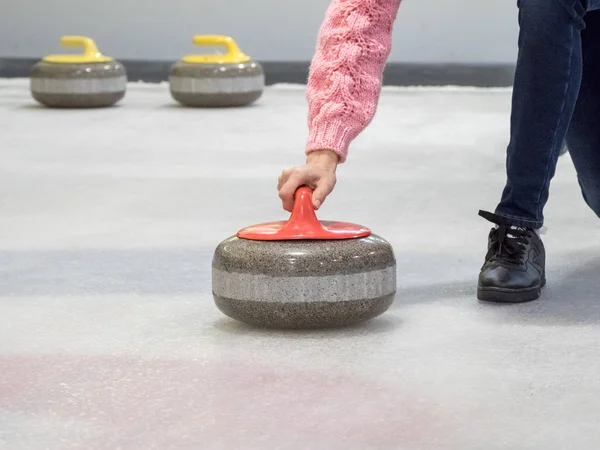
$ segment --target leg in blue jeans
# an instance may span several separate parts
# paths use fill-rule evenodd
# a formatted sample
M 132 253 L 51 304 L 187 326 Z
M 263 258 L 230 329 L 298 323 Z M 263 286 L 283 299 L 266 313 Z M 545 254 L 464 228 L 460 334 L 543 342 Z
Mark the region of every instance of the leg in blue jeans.
M 511 136 L 507 154 L 507 183 L 496 211 L 503 223 L 529 228 L 539 228 L 544 224 L 543 211 L 548 199 L 550 182 L 554 175 L 559 153 L 569 130 L 578 99 L 584 71 L 584 59 L 582 51 L 582 37 L 588 41 L 600 40 L 600 29 L 596 22 L 586 27 L 586 13 L 600 8 L 600 0 L 519 0 L 519 52 L 514 82 L 511 121 Z M 577 140 L 569 139 L 575 147 L 571 155 L 575 159 L 579 149 L 587 145 L 580 141 L 590 138 L 590 130 Z M 580 95 L 587 96 L 591 91 L 588 87 Z M 590 108 L 587 104 L 582 109 Z
M 519 0 L 519 53 L 514 85 L 511 120 L 511 137 L 507 152 L 507 182 L 495 214 L 482 211 L 480 215 L 497 225 L 489 232 L 487 257 L 479 275 L 478 296 L 480 300 L 499 302 L 522 302 L 538 299 L 545 282 L 545 248 L 540 238 L 534 230 L 543 226 L 543 210 L 548 200 L 550 183 L 555 173 L 557 161 L 565 139 L 576 168 L 585 200 L 596 213 L 600 215 L 600 10 L 600 0 Z
M 582 48 L 583 72 L 579 94 L 567 136 L 567 144 L 570 149 L 570 153 L 577 172 L 584 199 L 593 211 L 600 217 L 600 11 L 592 11 L 585 16 L 586 27 L 582 33 Z

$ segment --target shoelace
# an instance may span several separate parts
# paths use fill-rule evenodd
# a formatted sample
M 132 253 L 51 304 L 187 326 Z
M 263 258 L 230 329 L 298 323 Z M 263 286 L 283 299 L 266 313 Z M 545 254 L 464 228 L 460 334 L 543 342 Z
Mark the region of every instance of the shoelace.
M 491 250 L 493 251 L 492 260 L 501 261 L 512 264 L 518 264 L 524 256 L 529 232 L 527 229 L 515 227 L 510 227 L 502 225 L 496 231 L 496 243 L 495 241 Z

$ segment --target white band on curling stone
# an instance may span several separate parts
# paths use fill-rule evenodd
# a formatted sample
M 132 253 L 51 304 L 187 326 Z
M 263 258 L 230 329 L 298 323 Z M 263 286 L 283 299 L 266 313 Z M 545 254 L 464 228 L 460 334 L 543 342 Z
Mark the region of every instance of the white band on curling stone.
M 259 274 L 239 273 L 230 273 L 217 269 L 213 269 L 213 291 L 215 295 L 234 300 L 250 300 L 264 302 L 291 303 L 322 302 L 334 302 L 353 301 L 378 298 L 394 294 L 396 290 L 396 266 L 369 272 L 341 275 L 302 277 L 272 277 Z
M 125 91 L 127 83 L 127 76 L 120 76 L 118 77 L 83 79 L 67 79 L 47 78 L 31 77 L 31 90 L 38 93 L 49 94 L 90 94 L 115 93 Z
M 257 76 L 217 78 L 198 78 L 173 76 L 170 78 L 171 90 L 175 92 L 187 93 L 210 94 L 231 94 L 252 92 L 261 91 L 264 87 L 264 75 L 255 75 Z

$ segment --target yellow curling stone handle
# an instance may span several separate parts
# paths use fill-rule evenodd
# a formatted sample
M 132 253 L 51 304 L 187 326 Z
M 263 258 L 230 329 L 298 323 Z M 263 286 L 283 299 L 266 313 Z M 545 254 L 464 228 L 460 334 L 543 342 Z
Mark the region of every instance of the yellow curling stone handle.
M 84 54 L 59 54 L 46 56 L 43 60 L 45 62 L 69 64 L 88 63 L 97 63 L 112 62 L 113 58 L 103 55 L 98 49 L 94 41 L 90 38 L 83 36 L 63 36 L 60 41 L 63 46 L 68 47 L 84 47 Z
M 200 46 L 222 46 L 227 48 L 227 54 L 211 54 L 189 55 L 183 57 L 182 60 L 187 63 L 200 64 L 232 64 L 245 62 L 250 60 L 250 57 L 244 54 L 237 45 L 232 37 L 217 35 L 197 35 L 193 37 L 193 44 Z

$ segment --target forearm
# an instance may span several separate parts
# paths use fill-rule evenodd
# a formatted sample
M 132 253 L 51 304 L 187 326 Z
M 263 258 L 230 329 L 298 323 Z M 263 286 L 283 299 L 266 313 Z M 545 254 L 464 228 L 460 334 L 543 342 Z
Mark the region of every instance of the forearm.
M 390 52 L 393 25 L 401 0 L 332 0 L 320 30 L 315 53 L 311 65 L 307 87 L 309 137 L 306 152 L 310 153 L 316 150 L 331 150 L 338 155 L 340 164 L 345 161 L 351 141 L 357 137 L 373 119 L 380 95 L 383 71 Z

